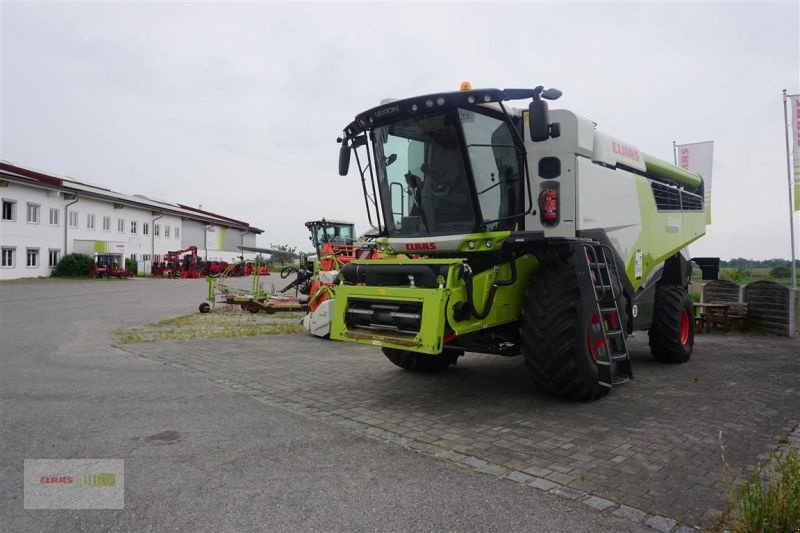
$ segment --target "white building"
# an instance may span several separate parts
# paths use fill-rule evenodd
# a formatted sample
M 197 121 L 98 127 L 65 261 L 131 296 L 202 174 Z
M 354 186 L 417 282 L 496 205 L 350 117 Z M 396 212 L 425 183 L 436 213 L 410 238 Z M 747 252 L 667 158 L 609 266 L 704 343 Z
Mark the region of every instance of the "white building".
M 168 252 L 197 246 L 199 257 L 205 260 L 232 261 L 243 255 L 238 245 L 256 247 L 256 236 L 264 231 L 245 222 L 186 206 L 158 201 L 140 195 L 130 196 L 71 179 L 47 175 L 0 161 L 0 202 L 3 208 L 0 223 L 0 279 L 47 276 L 65 253 L 108 254 L 136 260 L 148 271 L 151 260 L 157 262 Z

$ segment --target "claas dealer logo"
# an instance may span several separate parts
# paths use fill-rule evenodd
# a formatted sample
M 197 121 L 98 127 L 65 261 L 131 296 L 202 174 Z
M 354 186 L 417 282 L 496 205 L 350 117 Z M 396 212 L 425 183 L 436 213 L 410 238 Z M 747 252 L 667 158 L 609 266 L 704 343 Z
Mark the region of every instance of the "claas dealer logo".
M 39 483 L 45 485 L 69 485 L 79 487 L 116 487 L 116 475 L 112 473 L 93 473 L 91 474 L 83 474 L 75 476 L 69 475 L 48 475 L 39 477 Z
M 404 248 L 408 251 L 425 251 L 436 250 L 436 242 L 424 242 L 422 243 L 407 243 Z

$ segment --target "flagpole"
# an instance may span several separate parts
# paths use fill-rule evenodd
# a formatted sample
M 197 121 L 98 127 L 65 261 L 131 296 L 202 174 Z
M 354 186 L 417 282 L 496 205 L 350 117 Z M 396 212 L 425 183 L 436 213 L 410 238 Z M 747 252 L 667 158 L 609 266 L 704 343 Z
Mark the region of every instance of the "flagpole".
M 795 316 L 796 308 L 797 281 L 795 251 L 794 222 L 793 191 L 793 180 L 788 128 L 789 130 L 789 125 L 787 107 L 787 90 L 783 89 L 783 100 L 784 122 L 786 149 L 787 175 L 788 181 L 789 201 L 790 223 L 791 253 L 791 262 L 792 282 L 789 315 L 789 337 L 795 337 L 796 333 L 796 320 Z

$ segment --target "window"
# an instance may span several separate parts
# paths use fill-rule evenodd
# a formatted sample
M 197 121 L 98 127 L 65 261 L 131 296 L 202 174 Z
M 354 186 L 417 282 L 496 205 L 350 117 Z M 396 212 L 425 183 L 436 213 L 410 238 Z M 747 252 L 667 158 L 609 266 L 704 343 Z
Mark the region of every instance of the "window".
M 119 233 L 124 233 L 125 223 L 124 219 L 120 218 L 119 220 L 118 218 L 118 225 L 117 223 Z
M 29 223 L 38 224 L 40 219 L 40 205 L 36 204 L 28 203 L 27 206 L 27 222 Z
M 2 220 L 13 221 L 16 219 L 16 202 L 12 200 L 7 200 L 3 199 L 2 202 Z
M 154 224 L 154 236 L 158 237 L 159 235 L 160 237 L 160 225 L 158 224 Z
M 132 234 L 136 234 L 137 232 L 137 221 L 131 221 L 130 226 L 130 233 Z
M 26 262 L 27 267 L 39 267 L 39 248 L 27 248 L 27 252 L 26 257 L 27 257 Z
M 52 268 L 56 267 L 59 261 L 60 257 L 60 250 L 58 249 L 50 249 L 49 252 L 49 260 L 48 264 L 50 268 Z
M 130 259 L 133 261 L 136 261 L 136 254 L 134 253 L 130 255 Z
M 87 228 L 90 229 L 94 230 L 95 228 L 95 215 L 93 214 L 87 214 Z
M 165 238 L 169 238 L 170 236 L 170 226 L 166 225 L 165 226 L 165 230 L 164 234 Z
M 174 232 L 176 240 L 180 238 L 180 229 L 179 227 L 175 227 L 175 232 Z
M 49 211 L 49 224 L 51 225 L 55 225 L 55 226 L 59 225 L 59 209 L 55 208 L 50 208 Z
M 144 222 L 142 226 L 142 234 L 144 235 L 148 235 L 149 233 L 149 223 Z
M 69 214 L 69 227 L 73 228 L 77 228 L 78 226 L 78 217 L 79 213 L 76 211 L 70 211 Z
M 483 220 L 489 230 L 510 229 L 508 225 L 514 216 L 520 214 L 524 209 L 520 203 L 520 187 L 519 156 L 513 144 L 511 131 L 507 123 L 500 119 L 474 112 L 468 121 L 462 113 L 463 129 Z
M 150 259 L 150 255 L 148 254 L 143 254 L 142 259 L 144 261 L 149 261 Z
M 1 262 L 2 267 L 15 267 L 15 253 L 16 249 L 12 247 L 3 247 L 2 250 L 2 264 Z
M 104 216 L 103 219 L 103 230 L 106 231 L 110 231 L 110 217 L 108 216 Z

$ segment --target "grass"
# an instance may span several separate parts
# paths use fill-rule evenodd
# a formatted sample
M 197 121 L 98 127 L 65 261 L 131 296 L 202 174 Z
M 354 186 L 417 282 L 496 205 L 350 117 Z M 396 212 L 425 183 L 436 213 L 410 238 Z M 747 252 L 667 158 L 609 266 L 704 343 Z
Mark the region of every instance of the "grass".
M 115 333 L 118 342 L 122 344 L 200 339 L 223 338 L 297 333 L 305 331 L 300 322 L 302 315 L 297 313 L 268 314 L 264 313 L 253 314 L 248 312 L 232 311 L 224 311 L 218 309 L 206 314 L 198 313 L 160 321 L 158 323 L 120 330 Z
M 735 488 L 730 466 L 725 460 L 723 447 L 723 459 L 730 489 L 730 497 L 728 509 L 716 525 L 715 529 L 752 533 L 786 533 L 800 531 L 800 449 L 789 447 L 784 454 L 774 453 L 765 464 L 759 467 L 739 486 Z

